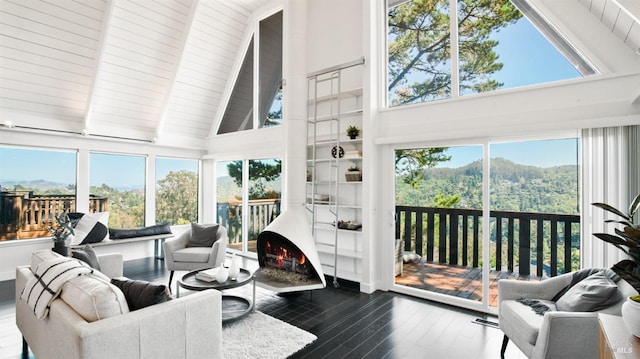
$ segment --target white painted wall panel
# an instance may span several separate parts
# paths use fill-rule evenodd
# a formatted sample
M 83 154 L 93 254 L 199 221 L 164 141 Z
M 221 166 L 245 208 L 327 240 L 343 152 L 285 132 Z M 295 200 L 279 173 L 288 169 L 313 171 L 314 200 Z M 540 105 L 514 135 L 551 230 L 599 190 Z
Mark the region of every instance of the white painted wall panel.
M 619 38 L 624 41 L 627 39 L 629 32 L 631 28 L 635 23 L 633 19 L 625 12 L 621 12 L 618 18 L 615 26 L 612 30 L 615 35 Z
M 17 69 L 4 68 L 0 67 L 0 77 L 4 82 L 5 86 L 9 86 L 9 80 L 12 83 L 27 83 L 36 86 L 41 86 L 46 89 L 47 88 L 59 89 L 62 91 L 75 91 L 78 95 L 84 93 L 85 95 L 88 91 L 88 86 L 82 83 L 69 81 L 39 74 L 28 73 Z M 5 60 L 0 61 L 0 66 L 4 64 Z

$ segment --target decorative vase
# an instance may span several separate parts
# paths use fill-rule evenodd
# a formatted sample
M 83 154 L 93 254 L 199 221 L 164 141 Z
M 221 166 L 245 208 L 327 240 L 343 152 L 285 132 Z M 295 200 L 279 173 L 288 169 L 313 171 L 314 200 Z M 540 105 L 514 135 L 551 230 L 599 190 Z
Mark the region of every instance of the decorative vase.
M 227 268 L 222 265 L 221 265 L 215 276 L 218 283 L 225 283 L 227 280 L 229 276 L 229 272 Z
M 623 320 L 628 328 L 634 336 L 640 338 L 640 303 L 633 300 L 629 296 L 622 306 L 622 314 Z
M 240 271 L 240 266 L 239 259 L 236 255 L 235 252 L 232 257 L 231 266 L 230 264 L 229 271 L 229 278 L 234 281 L 238 278 Z
M 52 251 L 66 257 L 67 255 L 68 257 L 68 247 L 67 247 L 65 242 L 64 241 L 58 242 L 60 241 L 55 241 L 53 246 Z

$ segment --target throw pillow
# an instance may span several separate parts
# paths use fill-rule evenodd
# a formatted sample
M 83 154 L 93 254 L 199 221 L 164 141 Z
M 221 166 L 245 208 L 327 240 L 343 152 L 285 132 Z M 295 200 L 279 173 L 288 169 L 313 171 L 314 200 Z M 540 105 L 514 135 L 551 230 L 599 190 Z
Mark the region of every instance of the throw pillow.
M 72 257 L 83 261 L 93 268 L 97 270 L 101 270 L 100 266 L 95 250 L 88 244 L 80 249 L 76 249 L 72 250 Z
M 88 322 L 92 322 L 118 315 L 128 313 L 129 309 L 124 295 L 120 289 L 109 283 L 109 279 L 95 271 L 94 274 L 90 274 L 76 277 L 66 282 L 63 286 L 60 298 L 68 305 L 79 315 Z
M 186 247 L 210 247 L 214 244 L 217 239 L 216 236 L 219 226 L 218 224 L 203 224 L 191 223 L 191 232 L 189 241 Z
M 108 226 L 109 212 L 99 212 L 101 213 L 84 214 L 76 225 L 71 243 L 71 245 L 75 245 L 100 242 L 108 237 Z
M 112 278 L 111 283 L 122 290 L 126 299 L 129 309 L 132 311 L 156 304 L 172 300 L 168 289 L 165 285 L 159 285 L 144 281 L 138 280 L 120 279 Z
M 556 303 L 557 310 L 561 311 L 580 312 L 590 312 L 600 310 L 614 304 L 622 299 L 618 291 L 616 284 L 607 277 L 604 272 L 600 271 L 589 276 L 573 286 L 565 294 L 560 297 Z

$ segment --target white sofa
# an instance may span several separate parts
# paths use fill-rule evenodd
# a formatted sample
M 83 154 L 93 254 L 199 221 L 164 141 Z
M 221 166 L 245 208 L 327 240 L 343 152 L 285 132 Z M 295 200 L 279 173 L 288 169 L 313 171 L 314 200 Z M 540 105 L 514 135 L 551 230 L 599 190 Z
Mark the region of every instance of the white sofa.
M 20 299 L 20 294 L 28 280 L 34 276 L 29 266 L 16 267 L 16 323 L 23 336 L 23 356 L 26 355 L 27 344 L 38 359 L 57 358 L 125 359 L 130 358 L 222 358 L 221 293 L 214 290 L 207 290 L 130 312 L 91 322 L 85 320 L 60 298 L 54 300 L 51 305 L 48 317 L 39 321 L 27 303 Z M 109 254 L 98 257 L 102 273 L 111 278 L 123 276 L 122 254 Z

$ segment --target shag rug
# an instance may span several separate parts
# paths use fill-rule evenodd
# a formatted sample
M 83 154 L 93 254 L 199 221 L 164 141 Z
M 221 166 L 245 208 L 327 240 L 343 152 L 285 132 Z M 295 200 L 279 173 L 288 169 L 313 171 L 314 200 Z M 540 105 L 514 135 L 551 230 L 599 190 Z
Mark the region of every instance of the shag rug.
M 230 359 L 262 358 L 269 359 L 286 358 L 300 350 L 317 339 L 315 335 L 275 318 L 257 311 L 244 318 L 231 324 L 223 326 L 223 359 Z

